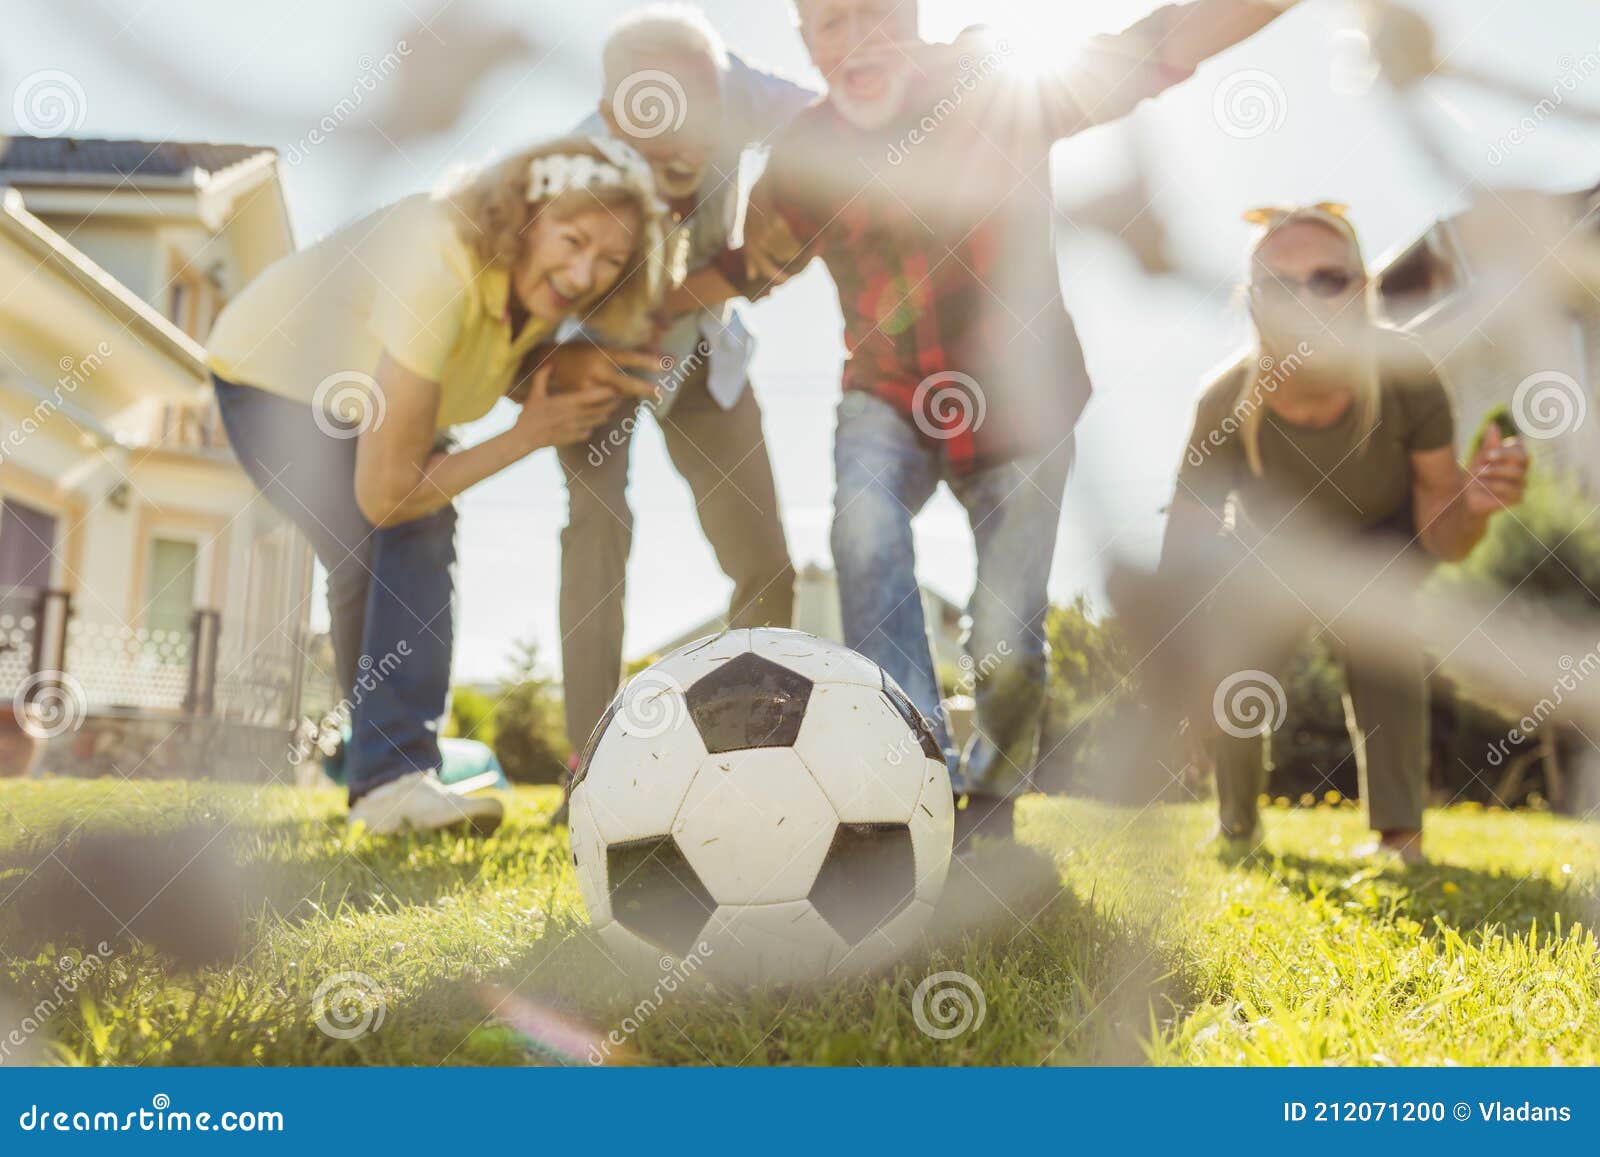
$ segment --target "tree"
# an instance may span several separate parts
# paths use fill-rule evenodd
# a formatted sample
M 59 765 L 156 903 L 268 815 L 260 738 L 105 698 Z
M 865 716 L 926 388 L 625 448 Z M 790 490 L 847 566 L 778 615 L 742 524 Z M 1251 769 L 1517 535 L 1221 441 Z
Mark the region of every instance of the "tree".
M 562 705 L 550 682 L 538 674 L 538 651 L 536 642 L 530 639 L 516 642 L 510 675 L 502 686 L 499 704 L 494 713 L 494 749 L 507 776 L 511 781 L 529 783 L 558 783 L 571 752 L 564 733 Z

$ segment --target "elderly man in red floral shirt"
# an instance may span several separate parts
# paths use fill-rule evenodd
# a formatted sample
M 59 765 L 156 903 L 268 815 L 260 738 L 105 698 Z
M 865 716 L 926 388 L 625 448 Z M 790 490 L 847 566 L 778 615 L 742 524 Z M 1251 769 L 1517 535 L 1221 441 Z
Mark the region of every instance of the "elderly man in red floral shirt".
M 958 797 L 957 846 L 976 832 L 1010 837 L 1013 797 L 1027 785 L 1036 759 L 1048 678 L 1044 623 L 1062 494 L 1073 455 L 1073 428 L 1091 392 L 1080 345 L 1061 301 L 1054 248 L 1048 154 L 1053 141 L 1114 118 L 1189 76 L 1200 62 L 1262 28 L 1294 0 L 1205 0 L 1162 8 L 1118 35 L 1098 38 L 1055 70 L 1025 73 L 1011 66 L 1011 45 L 986 29 L 971 29 L 950 46 L 919 39 L 916 0 L 796 0 L 800 31 L 830 90 L 775 140 L 766 173 L 753 195 L 745 245 L 688 288 L 701 299 L 735 288 L 754 297 L 820 256 L 838 287 L 848 350 L 836 442 L 837 489 L 832 537 L 847 642 L 883 665 L 925 714 L 950 762 Z M 975 733 L 962 753 L 950 744 L 916 581 L 911 520 L 944 481 L 967 510 L 977 543 L 977 578 L 966 645 L 975 679 Z

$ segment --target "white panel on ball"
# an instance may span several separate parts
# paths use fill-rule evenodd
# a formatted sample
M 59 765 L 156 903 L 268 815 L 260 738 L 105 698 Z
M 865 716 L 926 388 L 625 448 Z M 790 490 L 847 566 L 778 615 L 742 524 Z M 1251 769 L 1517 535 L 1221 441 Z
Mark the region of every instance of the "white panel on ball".
M 669 833 L 676 814 L 706 750 L 681 694 L 669 700 L 671 707 L 670 725 L 658 730 L 653 726 L 628 731 L 620 709 L 597 745 L 580 788 L 587 788 L 596 827 L 607 844 Z M 655 707 L 663 707 L 662 696 L 651 701 Z
M 832 683 L 858 684 L 874 688 L 882 686 L 881 670 L 875 663 L 850 648 L 801 631 L 770 628 L 751 631 L 750 647 L 753 652 L 788 667 L 819 684 Z
M 783 903 L 718 908 L 701 937 L 706 947 L 705 962 L 713 976 L 749 985 L 796 982 L 821 977 L 849 951 L 845 944 L 806 900 Z
M 569 842 L 579 888 L 591 922 L 596 928 L 611 921 L 605 844 L 594 821 L 586 788 L 581 784 L 573 792 L 569 807 Z
M 906 823 L 922 791 L 926 759 L 917 736 L 888 701 L 875 676 L 874 685 L 827 684 L 814 686 L 794 749 L 818 781 L 842 821 L 849 823 Z
M 750 631 L 742 629 L 727 632 L 721 635 L 695 641 L 668 653 L 645 670 L 673 680 L 686 689 L 703 676 L 715 670 L 731 659 L 750 650 Z
M 923 788 L 909 825 L 915 855 L 917 878 L 916 894 L 918 899 L 935 904 L 943 889 L 950 862 L 954 830 L 954 803 L 948 771 L 942 760 L 924 759 L 919 764 L 924 773 Z
M 837 826 L 837 816 L 825 795 L 791 748 L 774 747 L 713 754 L 704 760 L 681 807 L 673 830 L 677 844 L 719 904 L 761 904 L 804 899 L 810 890 Z

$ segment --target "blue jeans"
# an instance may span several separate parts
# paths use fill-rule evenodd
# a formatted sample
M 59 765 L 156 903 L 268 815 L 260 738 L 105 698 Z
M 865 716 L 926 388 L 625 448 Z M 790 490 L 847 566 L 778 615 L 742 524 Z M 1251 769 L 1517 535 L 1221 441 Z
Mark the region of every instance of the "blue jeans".
M 920 437 L 910 420 L 875 395 L 849 390 L 839 405 L 835 452 L 837 484 L 831 542 L 838 577 L 845 642 L 883 666 L 936 728 L 958 794 L 1007 796 L 1025 788 L 1038 755 L 1039 736 L 1048 689 L 1048 650 L 1044 634 L 1048 581 L 1061 513 L 1061 497 L 1074 455 L 1071 438 L 1045 455 L 983 468 L 961 477 L 947 477 L 939 448 Z M 916 575 L 911 522 L 943 479 L 966 510 L 975 538 L 978 577 L 969 606 L 963 672 L 975 699 L 975 732 L 962 753 L 954 750 L 946 723 Z
M 331 634 L 340 688 L 350 706 L 352 734 L 345 756 L 351 802 L 380 785 L 414 771 L 439 769 L 438 729 L 447 708 L 453 637 L 452 613 L 455 511 L 451 506 L 410 522 L 378 530 L 362 515 L 354 494 L 356 431 L 338 437 L 322 429 L 339 427 L 332 418 L 319 423 L 309 405 L 213 377 L 218 407 L 235 455 L 268 502 L 306 536 L 327 572 Z

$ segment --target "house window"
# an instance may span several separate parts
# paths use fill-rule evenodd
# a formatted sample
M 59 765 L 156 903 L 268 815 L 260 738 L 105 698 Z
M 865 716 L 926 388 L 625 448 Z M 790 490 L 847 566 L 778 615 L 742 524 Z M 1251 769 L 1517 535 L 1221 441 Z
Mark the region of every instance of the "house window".
M 220 306 L 220 298 L 212 281 L 200 272 L 188 265 L 181 253 L 172 251 L 169 258 L 170 275 L 168 283 L 166 312 L 169 319 L 186 333 L 198 340 L 205 338 Z
M 145 624 L 149 629 L 185 633 L 189 632 L 195 608 L 197 545 L 194 541 L 156 537 L 152 541 L 147 572 Z
M 40 589 L 50 586 L 53 573 L 53 562 L 57 531 L 57 518 L 50 513 L 8 498 L 0 502 L 0 594 L 7 594 L 20 589 Z

